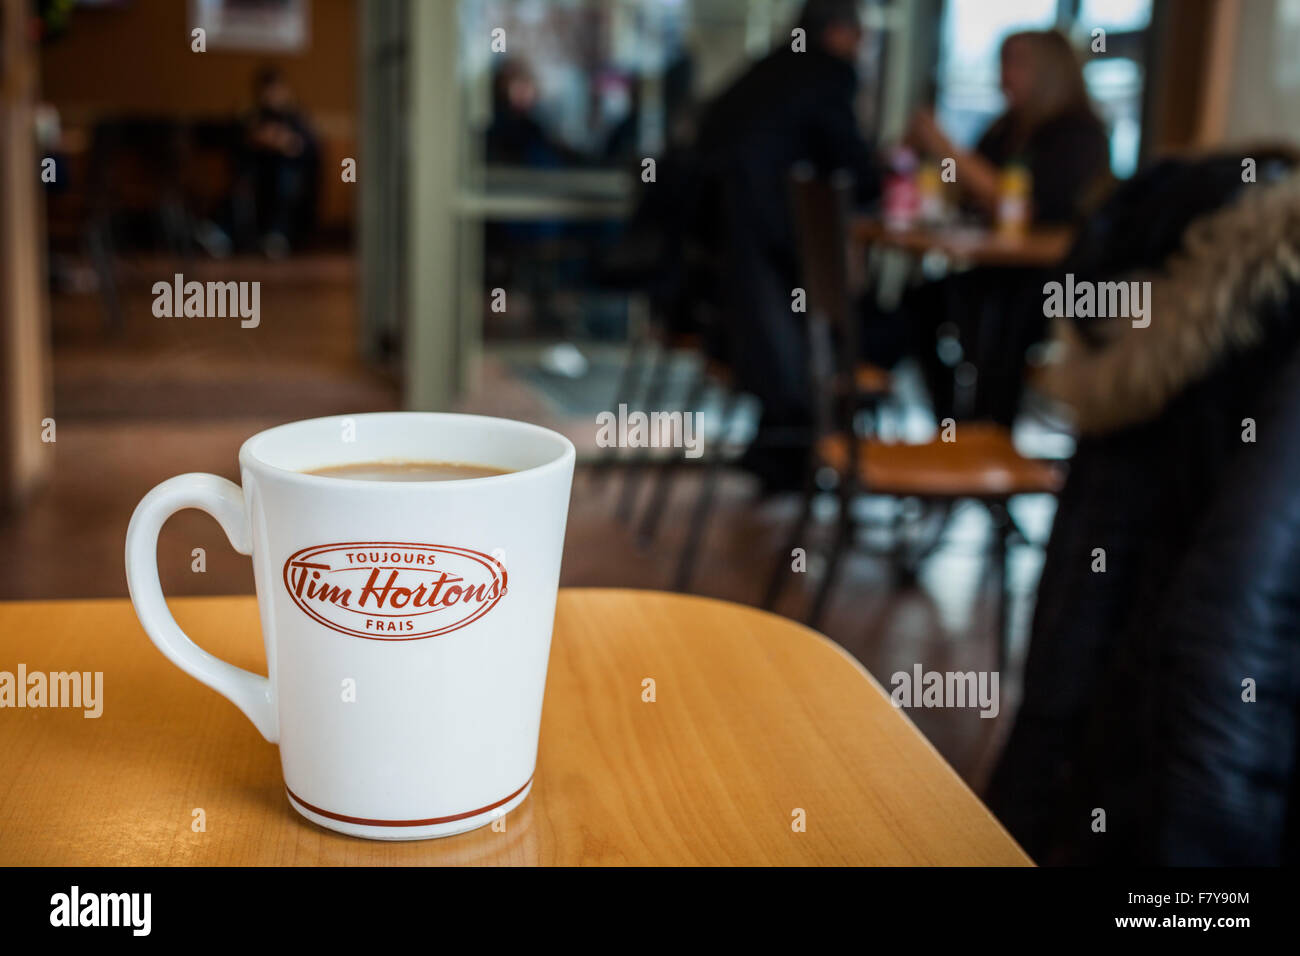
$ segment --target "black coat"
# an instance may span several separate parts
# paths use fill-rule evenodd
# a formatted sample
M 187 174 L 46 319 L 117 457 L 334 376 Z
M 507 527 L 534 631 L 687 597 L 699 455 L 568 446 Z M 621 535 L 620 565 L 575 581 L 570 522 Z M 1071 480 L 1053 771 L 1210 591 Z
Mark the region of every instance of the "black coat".
M 1240 156 L 1218 160 L 1164 164 L 1132 182 L 1093 219 L 1064 269 L 1080 279 L 1149 279 L 1153 290 L 1150 328 L 1134 328 L 1124 319 L 1078 320 L 1066 329 L 1070 357 L 1046 379 L 1047 389 L 1075 408 L 1083 432 L 1058 509 L 1040 584 L 1026 669 L 1024 701 L 987 796 L 992 808 L 1038 863 L 1264 864 L 1300 861 L 1297 827 L 1300 802 L 1300 348 L 1300 177 L 1242 185 Z M 1094 830 L 1097 809 L 1105 812 L 1105 832 Z M 1251 420 L 1255 441 L 1242 440 Z
M 696 234 L 700 243 L 716 250 L 718 299 L 726 332 L 726 360 L 735 371 L 738 387 L 758 397 L 763 406 L 758 435 L 743 463 L 775 485 L 799 484 L 806 452 L 785 436 L 811 425 L 811 385 L 808 372 L 807 334 L 802 315 L 792 310 L 792 290 L 801 285 L 791 211 L 790 176 L 795 165 L 806 162 L 823 175 L 842 169 L 854 176 L 859 197 L 865 201 L 879 193 L 879 174 L 872 152 L 859 129 L 853 108 L 858 79 L 851 64 L 814 48 L 806 52 L 780 50 L 759 61 L 709 105 L 702 118 L 695 147 L 700 183 Z
M 790 174 L 796 163 L 809 162 L 823 175 L 842 169 L 853 173 L 861 198 L 870 199 L 879 192 L 879 172 L 872 153 L 859 128 L 854 110 L 858 79 L 851 63 L 815 49 L 803 52 L 781 49 L 754 64 L 705 108 L 694 148 L 712 188 L 706 197 L 704 231 L 717 224 L 711 215 L 723 212 L 721 190 L 728 187 L 744 199 L 745 232 L 772 262 L 793 275 L 796 262 L 790 204 Z

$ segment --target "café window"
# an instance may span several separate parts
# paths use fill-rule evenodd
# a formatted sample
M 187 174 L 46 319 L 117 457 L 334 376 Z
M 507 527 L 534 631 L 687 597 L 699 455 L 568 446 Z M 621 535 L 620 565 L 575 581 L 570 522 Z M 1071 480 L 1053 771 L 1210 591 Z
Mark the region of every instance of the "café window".
M 941 122 L 962 145 L 971 146 L 1004 108 L 999 85 L 999 54 L 1001 42 L 1008 34 L 1024 30 L 1062 29 L 1084 59 L 1084 77 L 1090 96 L 1108 131 L 1112 171 L 1121 178 L 1132 174 L 1138 165 L 1141 143 L 1142 97 L 1147 62 L 1146 41 L 1151 15 L 1151 0 L 947 0 L 942 17 L 935 108 Z
M 485 342 L 554 341 L 622 341 L 635 320 L 628 310 L 637 306 L 624 290 L 607 284 L 602 255 L 615 244 L 636 201 L 644 160 L 661 157 L 675 144 L 689 143 L 699 105 L 783 37 L 800 10 L 800 0 L 461 0 L 459 7 L 459 213 L 465 247 L 466 280 L 481 289 L 481 326 Z M 511 302 L 509 308 L 493 309 L 494 298 Z
M 462 69 L 468 125 L 482 136 L 480 156 L 488 167 L 569 168 L 619 168 L 634 158 L 658 154 L 667 136 L 667 127 L 690 91 L 690 57 L 685 44 L 690 7 L 682 2 L 620 0 L 596 3 L 581 0 L 477 0 L 461 3 Z M 493 35 L 495 45 L 486 45 L 479 39 Z

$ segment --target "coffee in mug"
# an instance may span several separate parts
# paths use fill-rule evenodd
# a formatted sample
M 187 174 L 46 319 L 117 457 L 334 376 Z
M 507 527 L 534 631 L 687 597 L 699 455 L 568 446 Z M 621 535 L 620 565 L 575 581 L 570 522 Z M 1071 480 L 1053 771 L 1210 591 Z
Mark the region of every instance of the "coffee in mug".
M 305 473 L 327 477 L 383 481 L 445 481 L 489 477 L 509 473 L 505 470 L 483 465 L 456 462 L 422 461 L 395 461 L 391 462 L 364 462 L 328 466 L 311 470 Z

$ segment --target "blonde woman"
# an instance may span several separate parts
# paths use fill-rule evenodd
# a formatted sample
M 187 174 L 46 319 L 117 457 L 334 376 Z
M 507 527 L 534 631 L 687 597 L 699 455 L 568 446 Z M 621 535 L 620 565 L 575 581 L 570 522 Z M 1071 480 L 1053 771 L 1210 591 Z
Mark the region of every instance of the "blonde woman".
M 971 205 L 991 215 L 997 207 L 1000 169 L 1013 163 L 1025 166 L 1032 174 L 1034 219 L 1039 222 L 1066 222 L 1080 215 L 1088 198 L 1110 179 L 1109 152 L 1106 131 L 1089 102 L 1080 65 L 1066 37 L 1057 31 L 1029 31 L 1009 35 L 1001 46 L 1001 86 L 1008 108 L 986 131 L 972 152 L 954 145 L 928 109 L 914 115 L 906 137 L 913 146 L 936 157 L 956 159 L 957 179 Z

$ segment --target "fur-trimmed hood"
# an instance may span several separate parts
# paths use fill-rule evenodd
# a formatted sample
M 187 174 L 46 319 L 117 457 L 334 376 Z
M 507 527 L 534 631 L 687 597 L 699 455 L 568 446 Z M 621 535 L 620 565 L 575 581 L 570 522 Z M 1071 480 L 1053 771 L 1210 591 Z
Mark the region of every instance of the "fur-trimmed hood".
M 1036 383 L 1048 395 L 1070 407 L 1081 433 L 1101 434 L 1155 419 L 1178 394 L 1208 374 L 1229 351 L 1245 351 L 1261 342 L 1265 333 L 1259 318 L 1266 307 L 1283 302 L 1300 281 L 1300 176 L 1299 172 L 1273 185 L 1245 185 L 1235 201 L 1194 221 L 1184 230 L 1181 246 L 1158 273 L 1125 275 L 1114 279 L 1150 281 L 1149 326 L 1136 328 L 1125 318 L 1086 319 L 1100 344 L 1088 343 L 1071 320 L 1058 320 L 1055 336 L 1057 359 L 1040 373 Z

